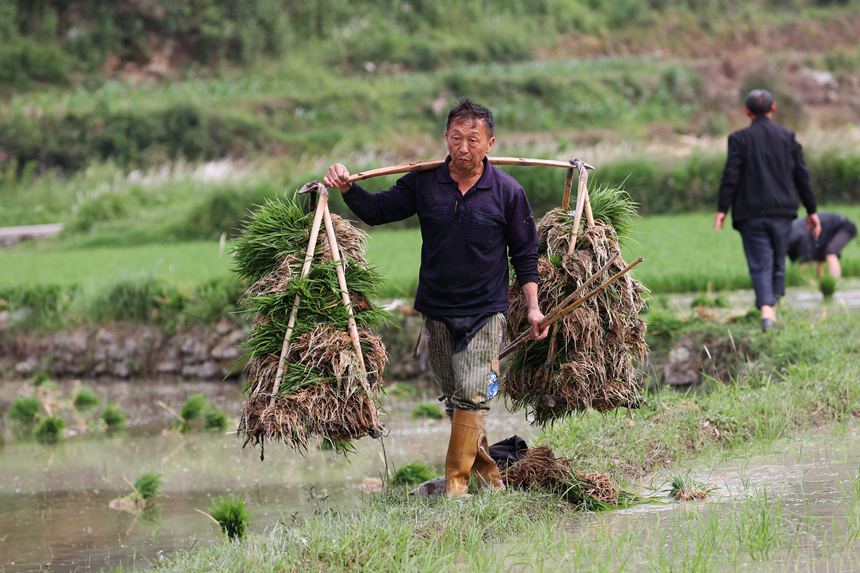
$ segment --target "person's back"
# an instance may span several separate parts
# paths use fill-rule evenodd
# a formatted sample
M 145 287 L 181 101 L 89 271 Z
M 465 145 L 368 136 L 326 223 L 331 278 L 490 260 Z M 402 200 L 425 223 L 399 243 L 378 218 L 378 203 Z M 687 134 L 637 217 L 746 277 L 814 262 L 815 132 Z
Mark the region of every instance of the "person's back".
M 808 171 L 802 158 L 802 148 L 796 140 L 793 132 L 782 127 L 765 115 L 754 118 L 748 127 L 732 133 L 729 138 L 729 154 L 738 154 L 739 168 L 734 172 L 727 172 L 724 176 L 724 188 L 729 184 L 734 184 L 735 188 L 731 203 L 724 202 L 725 192 L 721 189 L 720 211 L 731 209 L 733 225 L 737 229 L 739 224 L 750 218 L 767 216 L 794 218 L 800 205 L 801 193 L 811 197 Z

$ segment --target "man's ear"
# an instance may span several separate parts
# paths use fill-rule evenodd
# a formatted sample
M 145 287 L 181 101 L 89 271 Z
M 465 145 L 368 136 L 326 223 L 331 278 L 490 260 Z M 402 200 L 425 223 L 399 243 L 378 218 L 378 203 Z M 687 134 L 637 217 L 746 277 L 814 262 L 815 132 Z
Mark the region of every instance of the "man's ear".
M 744 106 L 744 109 L 745 113 L 749 119 L 753 119 L 756 117 L 750 109 L 746 106 Z
M 496 137 L 492 136 L 489 138 L 488 145 L 488 151 L 492 148 L 495 142 L 495 138 Z
M 771 107 L 769 112 L 770 114 L 774 114 L 776 112 L 777 108 L 777 102 L 773 101 L 775 102 L 772 102 Z

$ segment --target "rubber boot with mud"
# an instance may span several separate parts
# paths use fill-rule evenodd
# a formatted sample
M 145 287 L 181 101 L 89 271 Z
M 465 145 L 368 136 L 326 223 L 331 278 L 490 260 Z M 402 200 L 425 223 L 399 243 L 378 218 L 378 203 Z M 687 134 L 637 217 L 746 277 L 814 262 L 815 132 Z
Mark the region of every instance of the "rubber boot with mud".
M 446 496 L 450 498 L 468 496 L 467 492 L 470 481 L 470 474 L 478 452 L 482 429 L 480 417 L 483 412 L 454 409 L 451 424 L 451 433 L 445 462 Z
M 501 491 L 506 489 L 505 485 L 497 465 L 490 455 L 487 437 L 485 429 L 486 413 L 482 413 L 481 422 L 481 435 L 476 458 L 471 471 L 475 474 L 479 486 L 483 488 L 490 488 Z

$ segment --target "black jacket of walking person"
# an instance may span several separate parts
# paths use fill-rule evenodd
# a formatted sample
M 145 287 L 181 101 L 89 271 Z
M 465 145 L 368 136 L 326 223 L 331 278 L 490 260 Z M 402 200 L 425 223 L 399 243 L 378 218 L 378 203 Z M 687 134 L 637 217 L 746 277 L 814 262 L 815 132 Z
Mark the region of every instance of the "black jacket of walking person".
M 731 211 L 733 227 L 739 230 L 739 224 L 748 219 L 756 217 L 782 217 L 795 218 L 801 201 L 809 214 L 816 213 L 816 200 L 810 184 L 809 172 L 804 160 L 802 146 L 796 141 L 795 134 L 777 124 L 765 115 L 753 118 L 750 126 L 733 133 L 728 137 L 728 155 L 719 190 L 718 211 L 724 213 Z

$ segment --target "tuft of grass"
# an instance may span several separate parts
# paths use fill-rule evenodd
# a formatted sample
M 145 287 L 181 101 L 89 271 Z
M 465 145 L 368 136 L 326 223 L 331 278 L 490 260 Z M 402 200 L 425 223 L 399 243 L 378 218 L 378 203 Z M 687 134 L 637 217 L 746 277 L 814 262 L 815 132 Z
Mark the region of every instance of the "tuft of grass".
M 417 394 L 417 388 L 412 384 L 401 382 L 396 382 L 385 387 L 386 395 L 396 399 L 411 398 Z
M 589 197 L 594 218 L 603 221 L 613 227 L 621 244 L 626 244 L 632 233 L 639 216 L 637 211 L 638 205 L 627 192 L 620 188 L 605 185 L 600 185 L 589 191 Z
M 837 280 L 833 276 L 827 275 L 823 275 L 819 280 L 818 286 L 820 291 L 825 299 L 831 298 L 834 294 L 836 290 L 837 284 Z
M 108 404 L 101 413 L 101 419 L 104 423 L 108 432 L 114 432 L 122 430 L 126 424 L 126 415 L 122 408 L 116 404 Z
M 444 416 L 444 410 L 440 404 L 429 402 L 423 402 L 415 405 L 412 411 L 412 418 L 417 419 L 428 419 L 441 420 Z
M 143 501 L 150 502 L 158 494 L 161 483 L 161 477 L 158 472 L 150 471 L 143 474 L 136 479 L 133 486 L 136 494 L 138 494 Z
M 427 465 L 418 461 L 414 461 L 398 469 L 393 479 L 394 485 L 417 485 L 438 476 L 432 471 Z
M 41 371 L 36 372 L 33 377 L 30 383 L 35 387 L 39 387 L 47 382 L 51 381 L 50 375 L 47 372 L 39 370 Z
M 81 412 L 91 411 L 99 405 L 101 400 L 97 393 L 87 386 L 81 386 L 75 393 L 73 400 L 73 405 L 75 409 Z
M 706 499 L 716 488 L 712 485 L 703 483 L 695 480 L 690 476 L 675 475 L 670 478 L 668 492 L 669 496 L 678 501 L 686 501 Z
M 180 416 L 183 421 L 183 429 L 187 429 L 187 426 L 201 415 L 208 405 L 208 401 L 203 393 L 196 393 L 187 397 L 180 410 Z
M 32 430 L 36 423 L 40 405 L 38 398 L 34 397 L 19 397 L 13 401 L 6 413 L 7 420 L 15 427 L 19 434 L 24 435 L 29 434 Z
M 36 427 L 34 431 L 34 437 L 39 443 L 46 444 L 55 444 L 59 442 L 63 439 L 63 431 L 65 424 L 61 418 L 54 416 L 49 416 L 41 420 Z
M 209 513 L 214 520 L 218 523 L 223 533 L 231 540 L 238 540 L 243 538 L 247 531 L 249 520 L 249 512 L 244 502 L 241 498 L 234 496 L 226 497 L 222 495 L 214 499 L 209 509 Z
M 228 424 L 228 419 L 225 413 L 218 408 L 210 404 L 208 408 L 205 411 L 203 416 L 204 422 L 204 428 L 209 431 L 222 431 L 226 429 Z

